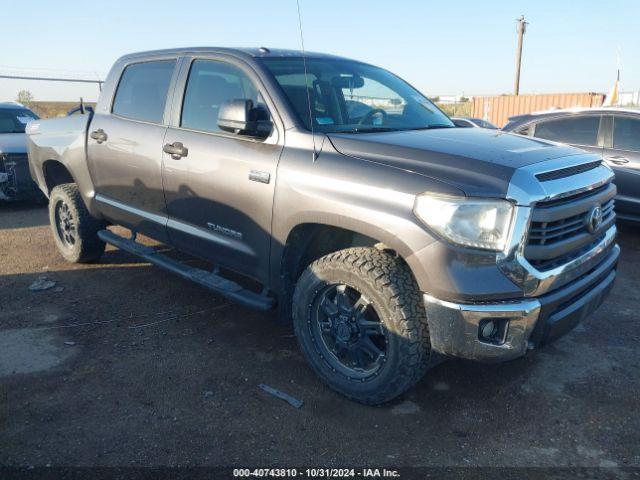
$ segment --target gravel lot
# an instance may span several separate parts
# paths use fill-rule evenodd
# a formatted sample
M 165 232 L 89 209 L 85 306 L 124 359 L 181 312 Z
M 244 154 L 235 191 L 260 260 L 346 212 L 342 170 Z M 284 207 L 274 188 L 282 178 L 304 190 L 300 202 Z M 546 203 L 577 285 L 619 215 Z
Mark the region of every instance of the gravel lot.
M 567 466 L 640 467 L 640 324 L 640 228 L 622 225 L 620 274 L 611 296 L 597 313 L 560 341 L 521 360 L 493 367 L 452 360 L 435 368 L 414 388 L 392 404 L 368 408 L 349 401 L 329 390 L 312 374 L 299 353 L 290 327 L 277 323 L 275 315 L 250 311 L 122 252 L 110 248 L 99 264 L 78 266 L 65 263 L 57 253 L 49 232 L 46 208 L 4 204 L 0 208 L 0 465 L 161 466 L 253 465 L 381 466 Z M 299 410 L 257 388 L 261 382 L 284 391 L 305 402 Z M 32 292 L 29 287 L 44 274 L 56 287 Z

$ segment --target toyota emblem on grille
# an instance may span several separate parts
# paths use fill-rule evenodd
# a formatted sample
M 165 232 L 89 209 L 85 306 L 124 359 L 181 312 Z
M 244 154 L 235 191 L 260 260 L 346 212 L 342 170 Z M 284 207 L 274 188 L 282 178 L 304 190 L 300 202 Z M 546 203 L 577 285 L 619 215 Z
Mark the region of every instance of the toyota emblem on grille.
M 602 223 L 603 219 L 603 214 L 602 209 L 600 205 L 594 205 L 589 211 L 586 217 L 586 226 L 588 231 L 593 234 L 594 232 L 598 230 Z

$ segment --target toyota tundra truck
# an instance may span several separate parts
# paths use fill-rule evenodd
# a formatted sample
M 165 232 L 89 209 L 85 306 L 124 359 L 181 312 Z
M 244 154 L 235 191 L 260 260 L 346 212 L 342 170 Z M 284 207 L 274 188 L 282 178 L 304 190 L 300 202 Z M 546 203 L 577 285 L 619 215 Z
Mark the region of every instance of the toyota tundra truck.
M 281 318 L 291 320 L 300 347 L 312 370 L 331 388 L 359 402 L 373 405 L 388 401 L 409 389 L 431 366 L 450 356 L 493 363 L 519 358 L 568 332 L 601 304 L 615 280 L 619 251 L 616 240 L 613 173 L 596 155 L 547 141 L 493 130 L 459 128 L 425 96 L 392 73 L 372 65 L 335 56 L 266 49 L 189 48 L 137 53 L 121 57 L 109 72 L 94 112 L 28 123 L 29 171 L 48 199 L 52 235 L 62 256 L 70 262 L 97 262 L 109 243 L 246 306 L 264 310 L 277 308 Z M 166 246 L 158 249 L 137 241 L 139 233 Z M 132 232 L 123 237 L 107 228 L 115 224 Z M 179 262 L 171 249 L 199 262 Z

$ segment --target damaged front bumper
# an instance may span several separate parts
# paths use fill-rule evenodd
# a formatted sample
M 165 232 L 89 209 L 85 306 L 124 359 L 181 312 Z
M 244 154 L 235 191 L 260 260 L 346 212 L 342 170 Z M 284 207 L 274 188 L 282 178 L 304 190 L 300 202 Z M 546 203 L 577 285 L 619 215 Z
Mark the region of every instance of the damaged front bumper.
M 0 200 L 10 200 L 10 197 L 4 192 L 9 190 L 9 184 L 10 180 L 8 174 L 4 172 L 0 172 Z
M 599 307 L 610 291 L 615 278 L 620 248 L 616 245 L 612 245 L 598 266 L 574 281 L 554 291 L 539 297 L 516 301 L 474 304 L 453 303 L 425 294 L 424 299 L 432 349 L 440 354 L 490 363 L 508 361 L 525 355 L 528 349 L 532 349 L 554 340 L 568 332 Z
M 479 305 L 453 303 L 438 299 L 428 295 L 424 295 L 431 345 L 433 350 L 444 355 L 487 362 L 500 362 L 523 356 L 526 352 L 529 338 L 533 330 L 541 308 L 540 301 L 530 300 L 521 302 Z M 488 335 L 483 339 L 483 330 L 494 326 L 485 327 L 490 321 L 500 330 L 494 335 Z
M 41 200 L 43 196 L 37 185 L 32 179 L 29 170 L 27 153 L 21 154 L 0 153 L 0 201 L 29 200 Z

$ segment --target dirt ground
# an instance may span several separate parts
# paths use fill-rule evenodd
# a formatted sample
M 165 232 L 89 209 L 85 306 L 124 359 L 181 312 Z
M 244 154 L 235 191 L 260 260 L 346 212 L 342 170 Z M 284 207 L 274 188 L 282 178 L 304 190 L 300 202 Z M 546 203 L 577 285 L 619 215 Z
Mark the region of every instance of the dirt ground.
M 139 466 L 276 465 L 355 466 L 535 466 L 640 467 L 640 294 L 640 228 L 622 226 L 620 274 L 612 294 L 598 312 L 560 341 L 519 361 L 491 366 L 452 360 L 433 369 L 417 386 L 395 402 L 381 407 L 366 407 L 347 400 L 327 389 L 311 372 L 300 355 L 290 327 L 277 323 L 275 315 L 250 311 L 115 249 L 109 249 L 99 264 L 78 266 L 65 263 L 56 251 L 49 232 L 46 208 L 6 204 L 0 207 L 0 465 L 27 466 Z M 300 410 L 258 389 L 264 383 L 305 401 Z M 44 275 L 56 286 L 35 292 L 28 287 Z

